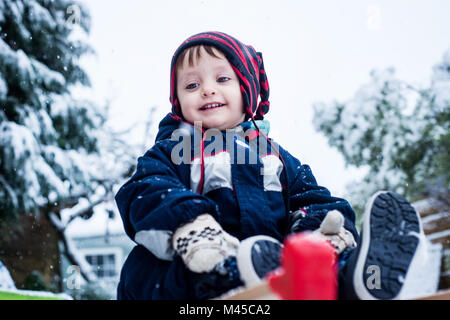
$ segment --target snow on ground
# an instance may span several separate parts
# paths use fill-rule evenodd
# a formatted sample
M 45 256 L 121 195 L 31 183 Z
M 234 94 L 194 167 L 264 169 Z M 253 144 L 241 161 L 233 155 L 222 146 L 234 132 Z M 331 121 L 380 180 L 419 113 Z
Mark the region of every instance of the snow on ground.
M 5 290 L 5 289 L 9 290 L 16 289 L 14 282 L 8 270 L 3 264 L 0 260 L 0 290 Z

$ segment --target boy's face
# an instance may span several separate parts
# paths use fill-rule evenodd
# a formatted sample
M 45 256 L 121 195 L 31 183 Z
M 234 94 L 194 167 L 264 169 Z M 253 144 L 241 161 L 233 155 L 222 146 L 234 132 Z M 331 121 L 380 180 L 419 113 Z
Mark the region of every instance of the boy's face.
M 184 60 L 181 66 L 177 71 L 177 94 L 183 115 L 186 120 L 191 123 L 198 121 L 202 121 L 202 127 L 211 128 L 222 130 L 235 127 L 244 121 L 245 118 L 243 98 L 241 93 L 239 80 L 225 56 L 218 49 L 213 52 L 220 58 L 216 58 L 208 54 L 205 49 L 201 47 L 201 56 L 197 59 L 194 55 L 193 66 L 189 66 L 187 55 L 185 55 Z

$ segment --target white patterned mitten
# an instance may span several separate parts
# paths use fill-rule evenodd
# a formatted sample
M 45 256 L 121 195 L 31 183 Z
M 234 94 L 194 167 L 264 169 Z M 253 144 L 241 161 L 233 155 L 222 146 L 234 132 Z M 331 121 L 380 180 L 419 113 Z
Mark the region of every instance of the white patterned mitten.
M 344 228 L 344 217 L 338 210 L 333 210 L 328 212 L 325 218 L 322 222 L 319 228 L 312 233 L 315 234 L 319 234 L 327 239 L 335 248 L 337 254 L 340 254 L 344 249 L 348 247 L 353 247 L 357 245 L 353 236 L 349 231 Z
M 185 264 L 191 271 L 199 273 L 206 272 L 210 272 L 218 263 L 223 262 L 228 256 L 236 256 L 237 249 L 240 243 L 238 239 L 225 232 L 222 228 L 212 216 L 208 214 L 202 214 L 193 221 L 182 226 L 175 231 L 172 240 L 172 245 L 174 249 L 181 257 Z

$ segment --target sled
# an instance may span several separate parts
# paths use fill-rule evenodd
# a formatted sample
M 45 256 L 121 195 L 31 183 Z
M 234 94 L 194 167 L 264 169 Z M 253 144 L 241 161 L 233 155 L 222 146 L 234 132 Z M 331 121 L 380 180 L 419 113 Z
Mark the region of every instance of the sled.
M 282 300 L 276 293 L 271 290 L 266 281 L 265 281 L 260 284 L 250 288 L 241 288 L 230 293 L 220 299 L 227 300 Z M 450 300 L 450 289 L 444 289 L 446 290 L 441 290 L 432 295 L 425 296 L 412 299 L 413 300 Z
M 284 245 L 281 256 L 281 266 L 267 276 L 263 282 L 255 286 L 246 288 L 242 287 L 235 289 L 220 297 L 221 300 L 337 300 L 337 285 L 335 262 L 336 256 L 332 247 L 328 242 L 313 240 L 306 235 L 298 234 L 287 239 Z M 433 291 L 423 296 L 418 292 L 412 296 L 411 300 L 450 300 L 450 289 L 446 289 L 436 292 L 438 281 L 430 280 L 436 282 Z M 436 259 L 440 260 L 440 254 Z M 297 249 L 302 247 L 302 251 Z M 438 275 L 434 278 L 438 279 Z M 295 285 L 300 283 L 303 285 Z

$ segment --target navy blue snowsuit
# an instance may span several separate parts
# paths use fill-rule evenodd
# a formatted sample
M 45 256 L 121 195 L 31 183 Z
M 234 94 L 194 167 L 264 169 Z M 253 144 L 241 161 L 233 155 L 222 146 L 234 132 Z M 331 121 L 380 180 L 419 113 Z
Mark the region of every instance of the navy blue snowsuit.
M 345 218 L 344 226 L 358 240 L 358 235 L 355 226 L 355 214 L 348 202 L 340 198 L 332 197 L 327 189 L 318 185 L 308 165 L 304 165 L 280 146 L 277 153 L 273 151 L 274 146 L 270 144 L 258 144 L 266 139 L 261 136 L 249 134 L 251 122 L 245 122 L 228 136 L 223 132 L 208 140 L 203 134 L 201 141 L 202 152 L 199 157 L 199 143 L 195 141 L 193 126 L 185 125 L 184 132 L 190 133 L 184 142 L 191 141 L 191 149 L 178 152 L 183 135 L 173 135 L 183 122 L 180 118 L 169 113 L 160 123 L 155 145 L 138 159 L 136 173 L 122 187 L 115 197 L 128 236 L 137 243 L 123 266 L 118 291 L 118 299 L 191 299 L 192 295 L 188 281 L 192 274 L 184 265 L 180 257 L 175 254 L 170 244 L 171 235 L 181 225 L 191 221 L 201 214 L 209 213 L 219 222 L 225 231 L 241 240 L 254 235 L 267 235 L 282 241 L 287 234 L 288 222 L 288 202 L 292 211 L 303 209 L 307 214 L 297 227 L 297 231 L 317 229 L 328 211 L 335 209 L 340 211 Z M 190 161 L 178 161 L 177 155 L 181 155 Z

